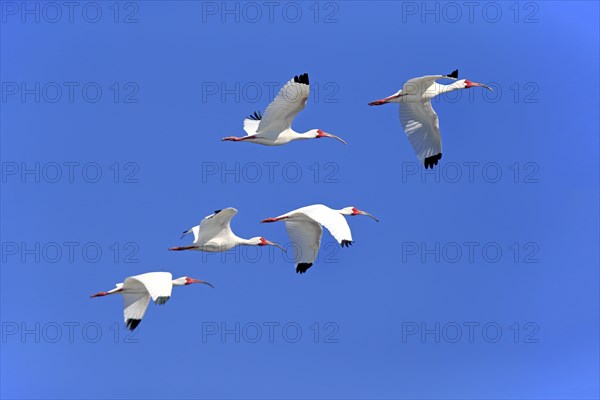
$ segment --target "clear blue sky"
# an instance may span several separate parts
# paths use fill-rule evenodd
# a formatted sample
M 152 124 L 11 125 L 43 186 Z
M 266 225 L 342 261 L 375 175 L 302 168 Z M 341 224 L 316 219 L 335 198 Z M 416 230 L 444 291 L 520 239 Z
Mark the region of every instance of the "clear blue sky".
M 246 3 L 141 1 L 136 3 L 84 2 L 70 8 L 59 3 L 2 2 L 1 47 L 1 322 L 1 394 L 2 398 L 594 398 L 599 396 L 599 116 L 599 10 L 597 2 L 481 3 L 472 10 L 461 4 L 408 2 Z M 189 243 L 178 235 L 214 210 L 230 206 L 240 210 L 232 225 L 237 235 L 288 243 L 283 224 L 260 225 L 258 221 L 316 202 L 339 208 L 352 205 L 378 216 L 380 223 L 361 217 L 349 219 L 356 245 L 341 250 L 325 232 L 319 261 L 302 277 L 279 252 L 244 250 L 222 256 L 168 252 L 167 247 Z M 398 121 L 396 106 L 368 107 L 367 102 L 395 92 L 408 77 L 448 73 L 458 67 L 461 77 L 495 86 L 493 94 L 477 89 L 433 102 L 440 119 L 444 155 L 434 175 L 423 175 Z M 219 141 L 225 136 L 242 134 L 242 117 L 265 107 L 280 84 L 303 72 L 310 73 L 312 97 L 293 125 L 300 132 L 317 127 L 346 139 L 348 146 L 324 138 L 275 148 Z M 213 282 L 215 289 L 197 285 L 174 289 L 174 296 L 163 308 L 151 304 L 136 334 L 129 337 L 123 326 L 121 298 L 88 298 L 133 274 L 164 270 Z

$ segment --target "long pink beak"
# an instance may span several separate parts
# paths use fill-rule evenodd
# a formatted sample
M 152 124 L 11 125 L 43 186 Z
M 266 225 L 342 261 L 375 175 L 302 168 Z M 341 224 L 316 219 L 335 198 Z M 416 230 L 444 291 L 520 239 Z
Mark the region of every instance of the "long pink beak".
M 323 137 L 327 137 L 339 140 L 341 142 L 346 145 L 347 144 L 344 140 L 337 136 L 321 131 L 318 135 L 317 137 L 319 138 Z
M 204 281 L 192 278 L 190 278 L 190 283 L 200 283 L 205 284 L 213 288 L 215 287 L 210 283 L 205 281 Z
M 473 82 L 471 80 L 471 86 L 480 87 L 486 88 L 487 89 L 491 91 L 493 91 L 494 90 L 490 87 L 486 85 L 481 83 Z
M 267 240 L 266 239 L 266 244 L 274 246 L 280 248 L 283 252 L 287 253 L 287 251 L 284 247 L 277 243 Z
M 367 216 L 373 219 L 377 222 L 380 220 L 371 214 L 367 212 L 360 210 L 358 210 L 358 214 L 362 215 Z

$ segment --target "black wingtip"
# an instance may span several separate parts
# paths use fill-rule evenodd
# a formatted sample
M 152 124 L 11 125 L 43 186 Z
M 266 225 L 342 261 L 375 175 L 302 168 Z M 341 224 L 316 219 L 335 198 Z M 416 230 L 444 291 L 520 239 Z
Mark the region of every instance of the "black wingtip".
M 307 73 L 305 73 L 294 77 L 294 82 L 298 83 L 303 84 L 309 85 L 309 78 Z
M 132 331 L 137 328 L 141 321 L 141 319 L 128 319 L 126 322 L 126 327 L 130 330 Z
M 256 111 L 248 117 L 249 119 L 254 120 L 261 120 L 262 118 L 261 112 L 260 111 Z
M 446 76 L 450 78 L 458 79 L 458 69 L 454 70 L 453 72 L 448 75 Z
M 168 301 L 170 297 L 168 296 L 160 296 L 162 297 L 157 297 L 156 301 L 155 299 L 155 304 L 159 305 L 163 305 Z
M 296 268 L 296 272 L 302 274 L 306 272 L 313 264 L 314 263 L 299 263 Z
M 216 210 L 214 211 L 214 215 L 215 215 L 222 211 L 221 208 L 220 210 Z
M 346 240 L 342 240 L 341 242 L 341 246 L 344 247 L 348 247 L 354 243 L 353 241 Z
M 439 153 L 439 154 L 425 158 L 424 163 L 426 169 L 431 168 L 433 169 L 433 166 L 438 164 L 438 162 L 442 157 L 442 153 Z

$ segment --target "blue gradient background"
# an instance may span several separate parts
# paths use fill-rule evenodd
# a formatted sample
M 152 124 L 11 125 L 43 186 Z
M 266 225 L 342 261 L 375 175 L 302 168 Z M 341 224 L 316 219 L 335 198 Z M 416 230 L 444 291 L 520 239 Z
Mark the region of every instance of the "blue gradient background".
M 510 3 L 493 3 L 503 11 L 499 23 L 486 22 L 479 6 L 470 22 L 465 8 L 459 22 L 409 15 L 403 23 L 403 3 L 342 2 L 334 6 L 320 3 L 319 23 L 314 23 L 313 3 L 298 3 L 304 14 L 297 24 L 282 19 L 280 4 L 271 23 L 264 9 L 259 23 L 203 14 L 202 3 L 138 2 L 137 24 L 113 23 L 111 2 L 99 3 L 104 11 L 100 23 L 86 23 L 77 13 L 74 23 L 22 22 L 9 14 L 1 26 L 1 82 L 98 82 L 104 90 L 101 101 L 47 102 L 11 96 L 1 103 L 1 156 L 3 163 L 96 162 L 104 167 L 100 183 L 34 182 L 9 175 L 1 188 L 2 243 L 97 242 L 105 250 L 101 262 L 69 261 L 65 255 L 56 263 L 4 254 L 1 269 L 1 398 L 598 398 L 599 394 L 599 134 L 599 3 L 536 2 L 535 22 L 522 23 L 535 9 L 522 2 L 517 23 Z M 350 204 L 379 216 L 379 224 L 367 218 L 349 219 L 356 244 L 336 252 L 332 263 L 320 262 L 301 277 L 279 253 L 270 261 L 264 251 L 259 262 L 166 251 L 168 246 L 188 243 L 178 235 L 215 209 L 231 206 L 239 209 L 232 228 L 242 237 L 261 235 L 275 241 L 288 242 L 283 224 L 261 225 L 257 221 L 317 202 L 339 209 Z M 468 162 L 499 163 L 504 174 L 498 183 L 463 178 L 457 183 L 401 175 L 401 170 L 417 161 L 398 123 L 396 106 L 369 108 L 367 102 L 393 93 L 409 77 L 450 72 L 457 67 L 462 77 L 481 82 L 496 82 L 502 91 L 498 101 L 486 101 L 478 88 L 470 101 L 465 92 L 459 101 L 444 98 L 435 103 L 444 141 L 444 157 L 438 167 Z M 312 99 L 293 125 L 299 131 L 318 128 L 344 137 L 347 147 L 333 140 L 308 141 L 277 148 L 221 142 L 220 137 L 240 134 L 243 115 L 265 108 L 270 99 L 266 90 L 255 103 L 246 98 L 202 96 L 207 83 L 241 84 L 285 81 L 305 71 L 313 82 L 331 83 L 337 91 L 328 101 Z M 179 287 L 163 309 L 151 304 L 133 344 L 124 342 L 121 298 L 88 299 L 90 294 L 111 288 L 124 277 L 158 269 L 211 281 L 217 288 Z M 455 263 L 403 256 L 401 243 L 467 242 L 499 242 L 505 254 L 497 264 L 463 257 Z M 303 179 L 293 184 L 276 174 L 275 182 L 210 178 L 202 182 L 202 163 L 292 162 L 302 165 Z M 266 327 L 259 343 L 212 336 L 202 342 L 203 323 L 270 323 L 298 323 L 304 331 L 299 343 L 286 343 L 278 329 L 273 343 L 268 343 Z M 416 335 L 403 339 L 403 324 L 470 323 L 497 323 L 503 331 L 498 343 L 488 343 L 477 329 L 473 344 L 464 335 L 457 343 Z M 72 344 L 65 327 L 57 343 L 7 333 L 10 326 L 78 322 Z M 136 82 L 138 104 L 114 103 L 107 88 L 114 82 Z M 137 263 L 114 263 L 107 249 L 113 242 L 138 244 Z M 137 163 L 139 184 L 113 183 L 109 164 Z M 513 242 L 538 244 L 537 263 L 514 262 L 508 248 Z M 336 162 L 338 183 L 313 182 L 309 165 Z M 513 183 L 509 165 L 535 162 L 537 183 Z M 97 344 L 83 339 L 81 328 L 88 322 L 103 328 Z M 323 343 L 326 322 L 337 324 L 336 343 Z M 528 321 L 539 327 L 534 343 L 523 343 Z M 320 323 L 320 343 L 314 343 L 310 325 Z M 524 103 L 528 81 L 540 90 Z M 517 344 L 509 327 L 516 322 L 522 326 Z M 520 84 L 518 102 L 509 87 Z M 332 11 L 337 23 L 321 22 Z M 120 339 L 112 340 L 116 322 Z

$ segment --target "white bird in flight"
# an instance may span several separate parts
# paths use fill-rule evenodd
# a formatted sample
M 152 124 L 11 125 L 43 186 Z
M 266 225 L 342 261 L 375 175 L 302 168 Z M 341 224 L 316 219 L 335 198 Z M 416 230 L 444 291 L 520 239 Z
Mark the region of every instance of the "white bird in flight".
M 351 245 L 353 241 L 350 228 L 344 216 L 366 215 L 374 219 L 379 222 L 377 218 L 366 212 L 353 207 L 346 207 L 340 210 L 333 209 L 321 204 L 317 204 L 300 208 L 274 218 L 267 218 L 260 222 L 267 223 L 283 220 L 285 224 L 288 235 L 294 246 L 294 260 L 296 264 L 296 272 L 301 274 L 306 272 L 313 264 L 317 256 L 320 246 L 323 229 L 321 225 L 325 226 L 336 240 L 342 247 Z
M 263 115 L 257 112 L 244 120 L 243 128 L 248 136 L 240 137 L 225 137 L 221 141 L 245 141 L 268 146 L 276 146 L 283 145 L 295 140 L 313 139 L 327 137 L 336 139 L 345 144 L 347 143 L 337 136 L 325 132 L 320 129 L 312 129 L 304 133 L 295 132 L 291 127 L 293 121 L 297 114 L 305 108 L 309 95 L 309 80 L 307 73 L 295 77 L 284 85 L 273 102 L 268 106 Z
M 225 252 L 238 245 L 260 246 L 271 245 L 278 247 L 285 251 L 283 247 L 262 237 L 254 237 L 250 239 L 244 239 L 237 236 L 232 232 L 230 225 L 231 219 L 237 214 L 238 210 L 234 208 L 226 208 L 221 210 L 217 210 L 212 214 L 204 218 L 199 225 L 193 227 L 188 230 L 183 232 L 181 238 L 193 232 L 194 240 L 193 244 L 188 246 L 174 247 L 168 249 L 173 251 L 192 250 L 210 252 Z
M 97 293 L 89 297 L 99 297 L 114 294 L 120 294 L 123 296 L 124 308 L 124 316 L 125 324 L 128 329 L 133 330 L 139 325 L 145 313 L 151 298 L 156 304 L 161 305 L 165 304 L 170 298 L 173 286 L 183 286 L 195 283 L 202 283 L 213 287 L 213 285 L 207 282 L 185 276 L 174 280 L 172 278 L 172 274 L 167 272 L 152 272 L 129 277 L 122 283 L 117 283 L 115 288 L 109 291 Z
M 431 99 L 441 94 L 456 90 L 474 87 L 482 87 L 492 90 L 489 86 L 463 79 L 448 85 L 442 85 L 435 81 L 446 78 L 456 80 L 458 76 L 458 69 L 447 75 L 433 75 L 410 79 L 404 83 L 401 90 L 390 96 L 369 103 L 370 107 L 390 103 L 400 103 L 399 111 L 401 124 L 419 160 L 424 163 L 426 169 L 437 165 L 442 156 L 442 149 L 438 117 L 431 105 Z

